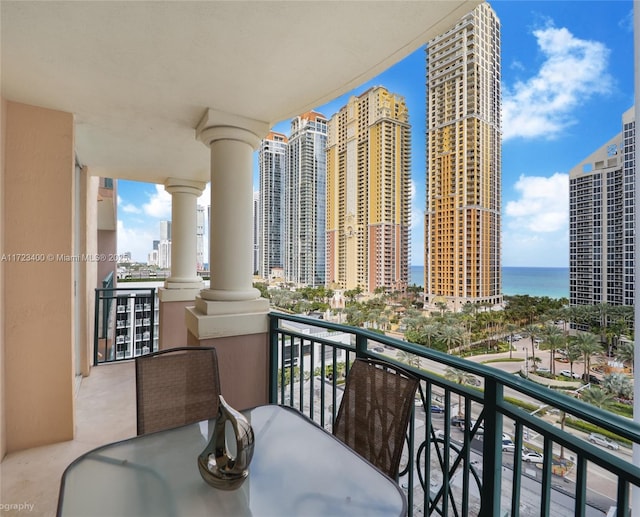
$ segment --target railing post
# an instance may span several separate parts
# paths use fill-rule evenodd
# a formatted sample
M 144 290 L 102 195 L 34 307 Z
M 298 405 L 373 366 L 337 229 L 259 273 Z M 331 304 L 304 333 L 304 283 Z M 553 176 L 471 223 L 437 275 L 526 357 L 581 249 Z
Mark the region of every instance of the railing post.
M 150 288 L 151 293 L 150 297 L 151 301 L 150 322 L 150 330 L 151 328 L 150 337 L 150 351 L 153 352 L 157 351 L 155 348 L 155 306 L 156 292 L 155 288 Z
M 278 341 L 278 335 L 277 331 L 279 323 L 278 317 L 273 313 L 269 313 L 269 369 L 270 373 L 269 378 L 269 402 L 273 404 L 277 402 L 277 382 L 278 360 L 278 349 L 277 345 Z
M 93 366 L 98 366 L 99 340 L 99 320 L 101 297 L 101 290 L 97 288 L 95 289 L 94 324 L 94 339 L 93 362 Z
M 364 357 L 367 349 L 367 345 L 368 341 L 366 337 L 360 333 L 356 332 L 355 336 L 356 340 L 356 357 Z
M 502 413 L 498 411 L 498 403 L 503 401 L 503 385 L 492 378 L 486 376 L 484 388 L 484 410 L 483 465 L 481 496 L 481 502 L 480 517 L 496 517 L 500 515 L 501 502 L 502 436 L 503 420 Z

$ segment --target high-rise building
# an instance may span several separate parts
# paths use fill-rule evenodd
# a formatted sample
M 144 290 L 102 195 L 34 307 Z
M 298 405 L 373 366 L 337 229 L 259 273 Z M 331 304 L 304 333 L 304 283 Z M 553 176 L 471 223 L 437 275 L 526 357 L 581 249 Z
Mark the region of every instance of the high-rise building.
M 205 211 L 205 207 L 201 205 L 197 205 L 196 211 L 196 265 L 197 271 L 201 271 L 204 269 L 205 257 L 205 237 L 207 229 L 205 224 L 206 218 Z
M 271 132 L 261 142 L 259 150 L 260 208 L 260 217 L 259 246 L 260 250 L 259 275 L 263 278 L 269 278 L 272 268 L 283 268 L 283 234 L 284 184 L 286 136 L 279 133 Z
M 253 271 L 255 275 L 259 271 L 260 251 L 259 237 L 260 233 L 259 229 L 260 225 L 260 191 L 253 192 L 253 212 L 252 216 L 253 224 Z
M 171 269 L 171 221 L 160 221 L 160 241 L 158 247 L 158 257 L 157 259 L 158 267 L 162 269 Z
M 171 241 L 171 221 L 160 221 L 160 241 L 167 240 Z
M 427 44 L 426 90 L 426 200 L 425 223 L 425 302 L 431 306 L 444 302 L 452 311 L 458 311 L 466 303 L 498 303 L 502 302 L 501 287 L 501 115 L 500 22 L 489 4 L 483 3 L 459 21 L 456 25 Z
M 286 149 L 286 170 L 284 194 L 285 199 L 284 234 L 284 269 L 285 279 L 290 282 L 312 286 L 325 286 L 326 248 L 325 236 L 326 226 L 326 155 L 327 119 L 322 115 L 313 111 L 291 119 L 291 131 Z
M 409 116 L 404 98 L 381 87 L 376 87 L 349 99 L 347 104 L 331 117 L 328 126 L 327 155 L 327 285 L 332 288 L 352 289 L 359 288 L 366 292 L 372 292 L 379 288 L 402 291 L 408 283 L 408 261 L 410 214 L 410 131 Z
M 617 135 L 571 170 L 569 176 L 569 198 L 570 208 L 569 229 L 570 305 L 592 305 L 604 303 L 612 305 L 634 305 L 635 278 L 634 272 L 635 220 L 635 175 L 636 169 L 635 140 L 636 128 L 634 107 L 623 114 L 622 121 L 623 131 Z

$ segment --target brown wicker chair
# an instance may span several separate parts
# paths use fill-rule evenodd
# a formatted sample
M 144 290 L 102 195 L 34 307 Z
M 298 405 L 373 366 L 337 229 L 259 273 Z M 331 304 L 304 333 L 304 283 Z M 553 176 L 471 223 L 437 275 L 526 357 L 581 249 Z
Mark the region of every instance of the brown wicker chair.
M 141 435 L 217 417 L 220 390 L 217 355 L 214 347 L 193 347 L 168 349 L 135 358 L 136 381 L 137 425 L 137 434 Z
M 349 372 L 346 382 L 344 393 L 333 428 L 333 434 L 351 448 L 393 479 L 398 479 L 400 461 L 408 425 L 419 380 L 405 371 L 381 361 L 373 360 L 356 359 Z

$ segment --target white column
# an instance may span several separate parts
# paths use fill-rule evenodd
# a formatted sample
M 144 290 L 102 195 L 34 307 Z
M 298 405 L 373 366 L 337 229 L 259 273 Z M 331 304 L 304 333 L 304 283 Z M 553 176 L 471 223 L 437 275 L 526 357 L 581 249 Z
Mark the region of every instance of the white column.
M 268 300 L 262 299 L 258 290 L 253 287 L 253 222 L 252 218 L 253 200 L 253 155 L 262 137 L 268 133 L 269 127 L 267 123 L 209 109 L 196 129 L 197 138 L 211 148 L 211 199 L 210 242 L 210 287 L 201 291 L 193 309 L 187 309 L 187 326 L 194 335 L 198 337 L 247 334 L 266 331 L 266 318 L 255 318 L 256 314 L 266 314 L 269 309 Z
M 165 183 L 165 190 L 171 194 L 172 198 L 171 275 L 165 282 L 165 288 L 170 289 L 185 289 L 202 288 L 204 282 L 197 276 L 196 264 L 197 260 L 196 253 L 196 219 L 197 199 L 202 193 L 205 187 L 205 183 L 172 178 L 168 178 Z

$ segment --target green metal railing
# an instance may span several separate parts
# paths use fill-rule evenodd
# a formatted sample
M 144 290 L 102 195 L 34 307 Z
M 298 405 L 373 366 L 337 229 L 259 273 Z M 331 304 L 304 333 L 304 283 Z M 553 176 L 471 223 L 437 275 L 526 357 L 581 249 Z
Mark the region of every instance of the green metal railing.
M 270 402 L 294 406 L 330 432 L 340 403 L 343 380 L 354 357 L 376 357 L 401 366 L 421 378 L 419 396 L 408 431 L 402 471 L 398 481 L 407 494 L 410 515 L 485 516 L 573 515 L 582 517 L 616 515 L 620 517 L 630 515 L 630 488 L 640 486 L 640 468 L 632 463 L 630 444 L 640 443 L 640 426 L 628 419 L 587 404 L 573 397 L 537 384 L 519 376 L 367 330 L 304 317 L 272 312 L 270 316 Z M 620 450 L 610 451 L 588 441 L 591 430 L 612 436 L 620 446 Z M 566 421 L 581 422 L 582 430 L 566 427 Z

